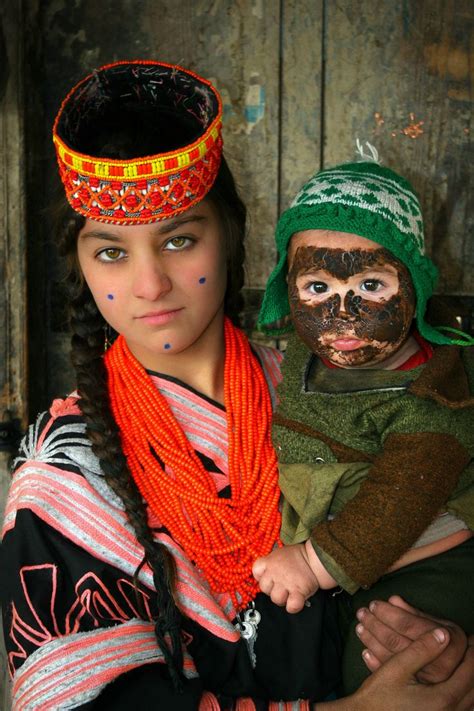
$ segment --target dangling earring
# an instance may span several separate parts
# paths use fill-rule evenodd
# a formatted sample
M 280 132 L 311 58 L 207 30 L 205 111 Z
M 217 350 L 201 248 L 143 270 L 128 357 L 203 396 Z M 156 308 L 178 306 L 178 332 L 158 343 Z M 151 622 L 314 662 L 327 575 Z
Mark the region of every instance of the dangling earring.
M 104 354 L 113 343 L 114 339 L 114 335 L 112 329 L 108 323 L 105 323 L 103 327 L 104 333 Z

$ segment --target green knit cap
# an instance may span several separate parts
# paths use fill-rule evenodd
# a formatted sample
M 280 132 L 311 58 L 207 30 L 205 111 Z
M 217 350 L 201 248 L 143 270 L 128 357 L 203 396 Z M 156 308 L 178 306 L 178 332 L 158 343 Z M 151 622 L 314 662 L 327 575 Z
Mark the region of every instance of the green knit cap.
M 344 164 L 318 172 L 302 188 L 291 205 L 282 215 L 278 222 L 275 236 L 278 253 L 278 263 L 268 279 L 258 323 L 259 329 L 269 335 L 281 335 L 291 329 L 291 324 L 287 318 L 290 312 L 286 282 L 287 268 L 287 253 L 290 240 L 294 233 L 312 229 L 322 229 L 350 233 L 370 239 L 387 249 L 406 265 L 410 273 L 416 293 L 417 327 L 422 336 L 433 343 L 446 344 L 472 345 L 474 341 L 470 336 L 454 329 L 441 328 L 456 334 L 458 338 L 452 338 L 426 323 L 425 316 L 427 302 L 433 292 L 437 278 L 437 269 L 431 260 L 425 255 L 423 221 L 420 203 L 411 184 L 393 171 L 374 162 L 364 161 Z

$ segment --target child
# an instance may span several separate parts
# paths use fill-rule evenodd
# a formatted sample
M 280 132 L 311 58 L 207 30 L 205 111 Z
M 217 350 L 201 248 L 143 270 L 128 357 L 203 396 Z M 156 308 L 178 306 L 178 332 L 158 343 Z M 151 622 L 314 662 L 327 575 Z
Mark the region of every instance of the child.
M 398 174 L 371 161 L 342 165 L 317 173 L 302 189 L 278 223 L 276 237 L 280 260 L 268 282 L 259 322 L 267 334 L 290 313 L 297 334 L 289 338 L 279 393 L 280 403 L 274 417 L 273 436 L 278 455 L 283 504 L 282 540 L 289 545 L 255 561 L 253 570 L 263 592 L 293 613 L 318 589 L 344 588 L 352 597 L 343 596 L 345 608 L 354 611 L 374 597 L 388 598 L 395 591 L 436 616 L 454 618 L 466 631 L 474 631 L 473 528 L 474 373 L 473 348 L 457 348 L 474 342 L 453 329 L 436 329 L 425 320 L 427 303 L 436 282 L 436 268 L 425 255 L 421 209 L 411 185 Z M 345 693 L 357 688 L 368 673 L 362 665 L 354 618 L 344 654 Z M 458 333 L 457 339 L 445 335 L 442 331 Z

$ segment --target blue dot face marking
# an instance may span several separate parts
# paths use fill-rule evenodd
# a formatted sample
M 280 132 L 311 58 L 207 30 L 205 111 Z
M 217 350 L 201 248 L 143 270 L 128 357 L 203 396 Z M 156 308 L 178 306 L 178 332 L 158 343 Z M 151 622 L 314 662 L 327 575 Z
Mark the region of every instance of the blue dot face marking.
M 165 343 L 164 345 L 164 349 L 167 350 L 169 350 L 171 348 L 171 344 L 169 343 Z
M 112 294 L 107 294 L 107 299 L 112 300 L 114 299 L 114 295 Z
M 201 277 L 200 279 L 199 277 L 199 282 L 200 284 L 204 284 L 206 281 L 206 277 Z

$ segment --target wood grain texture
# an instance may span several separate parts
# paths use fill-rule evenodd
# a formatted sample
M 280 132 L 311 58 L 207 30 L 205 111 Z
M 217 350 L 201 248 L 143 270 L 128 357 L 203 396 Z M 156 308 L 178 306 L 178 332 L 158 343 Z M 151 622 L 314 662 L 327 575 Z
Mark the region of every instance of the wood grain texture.
M 1 41 L 0 92 L 0 315 L 0 421 L 18 419 L 25 428 L 27 421 L 27 367 L 26 358 L 27 336 L 26 301 L 26 246 L 24 222 L 24 139 L 22 113 L 23 91 L 21 43 L 21 3 L 7 3 L 3 8 L 0 18 Z M 0 707 L 6 711 L 10 708 L 9 680 L 6 669 L 6 654 L 3 642 L 3 635 L 0 634 Z M 0 450 L 0 521 L 3 521 L 3 514 L 10 481 L 10 454 Z
M 279 154 L 280 188 L 279 196 L 280 212 L 286 209 L 304 182 L 320 167 L 322 142 L 322 112 L 324 87 L 323 60 L 324 37 L 323 30 L 323 0 L 292 0 L 283 3 L 283 7 L 281 19 L 282 45 L 280 101 L 281 105 L 280 146 Z
M 17 20 L 17 14 L 12 3 L 12 12 L 6 12 L 3 18 L 3 26 L 8 62 L 5 90 L 0 105 L 0 162 L 2 166 L 0 173 L 0 365 L 0 420 L 11 417 L 20 418 L 25 425 L 26 398 L 26 272 L 24 218 L 24 188 L 23 177 L 24 153 L 22 117 L 21 76 L 16 43 L 18 39 L 13 26 Z
M 324 164 L 329 165 L 354 158 L 355 137 L 373 142 L 379 151 L 384 163 L 405 175 L 411 180 L 419 193 L 425 216 L 427 247 L 441 271 L 438 290 L 445 293 L 472 294 L 474 287 L 474 245 L 471 237 L 474 223 L 472 118 L 474 86 L 474 4 L 469 0 L 407 0 L 402 3 L 378 2 L 374 0 L 363 0 L 357 3 L 327 2 L 324 133 L 325 137 Z M 410 125 L 422 132 L 415 139 L 406 134 Z

